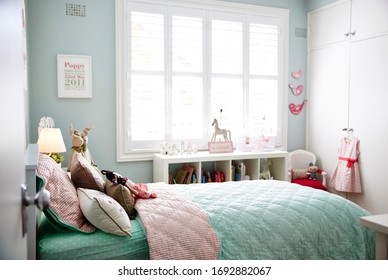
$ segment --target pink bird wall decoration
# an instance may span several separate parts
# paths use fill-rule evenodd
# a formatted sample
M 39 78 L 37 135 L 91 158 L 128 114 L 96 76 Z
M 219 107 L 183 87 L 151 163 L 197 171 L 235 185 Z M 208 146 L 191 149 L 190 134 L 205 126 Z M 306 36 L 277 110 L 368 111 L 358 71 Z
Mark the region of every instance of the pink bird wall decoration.
M 301 104 L 297 105 L 293 103 L 291 103 L 289 104 L 289 108 L 292 114 L 297 115 L 299 115 L 301 112 L 304 106 L 307 102 L 306 98 Z
M 295 88 L 294 89 L 293 83 L 292 85 L 290 82 L 289 87 L 294 95 L 297 96 L 298 96 L 302 93 L 304 88 L 303 85 L 300 85 Z
M 299 71 L 295 71 L 291 73 L 291 74 L 294 79 L 298 79 L 301 78 L 302 74 L 302 72 L 300 69 Z

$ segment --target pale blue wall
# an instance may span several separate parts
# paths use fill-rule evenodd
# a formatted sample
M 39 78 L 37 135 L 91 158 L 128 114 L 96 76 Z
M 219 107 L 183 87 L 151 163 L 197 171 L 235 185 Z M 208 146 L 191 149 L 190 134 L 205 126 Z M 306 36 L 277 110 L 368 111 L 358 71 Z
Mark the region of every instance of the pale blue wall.
M 115 0 L 72 0 L 71 3 L 76 4 L 86 5 L 86 17 L 82 18 L 65 16 L 65 4 L 70 2 L 62 0 L 26 0 L 28 37 L 29 94 L 30 106 L 29 126 L 30 130 L 30 142 L 37 141 L 37 128 L 40 118 L 47 115 L 54 119 L 57 127 L 61 128 L 64 137 L 65 143 L 69 150 L 71 146 L 71 139 L 68 133 L 70 124 L 74 125 L 77 130 L 89 126 L 96 126 L 90 133 L 90 141 L 89 146 L 95 161 L 101 169 L 111 169 L 129 177 L 136 182 L 150 182 L 152 178 L 152 162 L 138 162 L 120 163 L 116 162 L 116 146 L 115 51 Z M 61 53 L 66 54 L 92 55 L 93 71 L 93 99 L 61 99 L 57 98 L 56 55 Z M 334 0 L 316 0 L 312 1 L 298 0 L 237 0 L 228 2 L 235 2 L 286 8 L 290 10 L 289 63 L 289 73 L 300 69 L 306 74 L 307 53 L 307 43 L 306 38 L 295 36 L 295 28 L 306 28 L 306 11 L 316 8 Z M 294 116 L 288 110 L 288 151 L 305 147 L 305 109 L 300 115 Z M 289 102 L 300 103 L 306 95 L 305 91 L 302 96 L 296 97 L 289 93 Z M 298 84 L 306 85 L 306 75 L 303 75 Z M 68 151 L 65 156 L 69 155 Z
M 316 9 L 325 5 L 331 4 L 340 0 L 306 0 L 306 10 L 309 11 Z

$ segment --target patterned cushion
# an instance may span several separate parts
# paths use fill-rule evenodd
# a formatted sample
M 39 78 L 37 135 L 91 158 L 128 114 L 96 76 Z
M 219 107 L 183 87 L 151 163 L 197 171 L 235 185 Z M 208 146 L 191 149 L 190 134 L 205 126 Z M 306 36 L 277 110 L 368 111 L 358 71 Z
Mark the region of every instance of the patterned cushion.
M 307 175 L 308 169 L 306 168 L 302 169 L 293 169 L 291 170 L 292 178 L 293 179 L 303 178 L 307 178 Z
M 74 183 L 76 187 L 93 189 L 104 192 L 104 186 L 105 182 L 99 170 L 94 166 L 84 157 L 83 157 L 81 153 L 76 153 L 73 160 L 70 170 L 71 174 L 71 178 Z
M 130 235 L 131 225 L 130 220 L 128 216 L 122 206 L 115 200 L 109 196 L 102 192 L 95 190 L 82 188 L 78 188 L 77 190 L 79 198 L 82 211 L 87 219 L 96 227 L 105 232 L 121 236 L 125 236 Z
M 106 190 L 106 194 L 115 199 L 124 209 L 130 218 L 130 219 L 134 219 L 135 217 L 135 208 L 134 210 L 135 201 L 134 197 L 131 192 L 127 187 L 122 185 L 116 184 L 108 180 L 107 179 L 105 188 Z
M 55 227 L 60 230 L 64 230 L 69 229 L 84 232 L 94 232 L 95 230 L 85 218 L 81 210 L 75 186 L 67 174 L 55 161 L 45 154 L 40 154 L 37 171 L 38 176 L 43 179 L 42 187 L 43 187 L 50 192 L 50 207 L 44 211 L 46 216 L 53 225 Z

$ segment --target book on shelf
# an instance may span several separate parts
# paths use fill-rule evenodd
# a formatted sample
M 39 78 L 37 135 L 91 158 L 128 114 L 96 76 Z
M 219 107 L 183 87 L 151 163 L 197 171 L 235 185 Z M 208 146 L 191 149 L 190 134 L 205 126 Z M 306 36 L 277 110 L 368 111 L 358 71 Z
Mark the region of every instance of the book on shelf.
M 169 184 L 174 184 L 174 180 L 172 175 L 170 172 L 169 177 Z
M 211 171 L 212 172 L 206 171 L 206 172 L 202 169 L 200 181 L 201 183 L 220 182 L 225 182 L 225 174 L 223 171 L 219 170 L 215 170 Z
M 182 166 L 178 171 L 175 178 L 175 183 L 178 184 L 189 184 L 193 182 L 194 167 L 186 164 Z
M 230 180 L 233 180 L 231 181 L 235 180 L 235 166 L 232 164 L 230 167 Z
M 218 170 L 214 170 L 212 173 L 212 182 L 225 182 L 225 176 L 224 172 Z
M 185 177 L 184 183 L 186 184 L 190 184 L 192 181 L 192 177 L 194 170 L 193 166 L 185 165 L 181 168 L 184 168 L 187 172 L 186 179 Z
M 184 181 L 187 175 L 187 170 L 185 170 L 182 168 L 180 168 L 177 173 L 175 177 L 175 183 L 178 184 L 182 184 Z

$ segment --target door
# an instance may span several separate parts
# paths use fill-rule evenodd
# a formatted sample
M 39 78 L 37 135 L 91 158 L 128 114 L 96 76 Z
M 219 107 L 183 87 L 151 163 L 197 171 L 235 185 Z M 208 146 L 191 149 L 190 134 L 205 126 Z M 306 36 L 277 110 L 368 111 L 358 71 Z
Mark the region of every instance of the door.
M 353 0 L 352 5 L 352 26 L 351 31 L 356 33 L 354 39 L 362 39 L 368 37 L 376 36 L 388 32 L 388 0 Z
M 308 22 L 309 26 L 309 45 L 310 49 L 314 49 L 321 46 L 325 46 L 331 44 L 345 41 L 350 39 L 351 9 L 351 4 L 350 0 L 345 2 L 337 3 L 318 10 L 310 12 Z
M 359 41 L 351 45 L 350 95 L 349 104 L 349 126 L 354 128 L 354 135 L 360 139 L 360 152 L 359 161 L 363 190 L 362 195 L 350 194 L 347 198 L 366 208 L 371 212 L 377 214 L 388 213 L 388 205 L 387 200 L 388 196 L 387 179 L 385 168 L 385 162 L 388 156 L 388 119 L 387 115 L 388 93 L 387 85 L 388 69 L 388 35 L 384 35 L 368 40 Z
M 26 112 L 24 88 L 23 84 L 25 75 L 23 59 L 23 50 L 22 46 L 23 40 L 22 7 L 22 0 L 0 0 L 0 101 L 0 129 L 1 133 L 0 160 L 0 259 L 27 259 L 27 239 L 22 237 L 21 204 L 21 192 L 20 185 L 25 182 L 24 153 L 26 145 Z
M 348 103 L 349 91 L 348 87 L 349 73 L 349 45 L 347 42 L 339 44 L 309 52 L 309 77 L 307 119 L 306 127 L 307 135 L 306 143 L 307 149 L 316 154 L 318 166 L 329 174 L 332 174 L 337 162 L 338 151 L 340 140 L 344 135 L 343 128 L 348 128 Z

